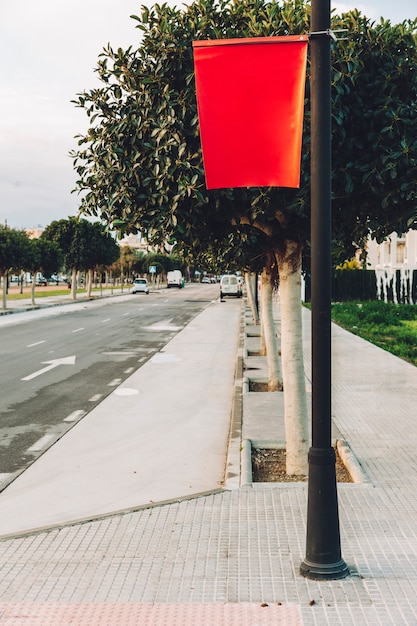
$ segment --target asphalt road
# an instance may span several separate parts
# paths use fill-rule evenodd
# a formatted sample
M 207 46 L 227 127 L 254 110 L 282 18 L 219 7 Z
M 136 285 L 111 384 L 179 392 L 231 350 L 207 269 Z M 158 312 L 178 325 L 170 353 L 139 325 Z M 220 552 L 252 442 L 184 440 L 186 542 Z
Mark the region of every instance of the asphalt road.
M 32 312 L 28 314 L 13 314 L 2 324 L 0 319 L 0 491 L 128 377 L 158 351 L 212 300 L 218 297 L 218 285 L 187 285 L 185 289 L 152 291 L 149 295 L 141 294 L 123 296 Z

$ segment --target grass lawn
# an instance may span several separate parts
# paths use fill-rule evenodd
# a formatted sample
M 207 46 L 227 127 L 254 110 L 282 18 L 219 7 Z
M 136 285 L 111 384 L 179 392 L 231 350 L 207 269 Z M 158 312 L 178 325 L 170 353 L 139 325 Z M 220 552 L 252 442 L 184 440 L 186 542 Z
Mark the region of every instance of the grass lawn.
M 67 285 L 60 287 L 35 287 L 35 299 L 37 300 L 44 297 L 57 296 L 70 296 L 70 290 Z M 25 287 L 22 294 L 19 287 L 9 287 L 9 292 L 7 295 L 7 300 L 18 300 L 31 298 L 31 287 Z M 99 286 L 98 288 L 92 287 L 92 293 L 100 293 L 102 290 Z M 121 290 L 121 288 L 119 285 L 113 286 L 113 290 L 117 292 Z M 85 293 L 85 288 L 77 289 L 77 293 Z M 130 286 L 124 285 L 124 291 L 128 291 Z M 112 288 L 103 286 L 103 290 L 110 290 Z
M 370 302 L 348 302 L 332 304 L 332 320 L 340 326 L 403 359 L 417 366 L 417 305 L 399 305 L 377 301 Z

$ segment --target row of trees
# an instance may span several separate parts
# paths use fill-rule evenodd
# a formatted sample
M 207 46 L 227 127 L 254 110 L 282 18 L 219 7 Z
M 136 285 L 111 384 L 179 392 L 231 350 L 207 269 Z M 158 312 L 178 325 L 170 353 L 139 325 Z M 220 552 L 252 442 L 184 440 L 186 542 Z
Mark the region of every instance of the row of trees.
M 92 223 L 86 220 L 69 217 L 71 218 L 52 222 L 43 232 L 40 238 L 30 239 L 25 231 L 10 228 L 0 225 L 0 275 L 3 280 L 3 309 L 6 309 L 6 296 L 9 273 L 29 272 L 34 278 L 38 272 L 47 277 L 62 271 L 71 273 L 71 297 L 76 298 L 77 273 L 83 272 L 87 275 L 86 287 L 89 295 L 91 290 L 93 272 L 102 273 L 109 270 L 116 277 L 120 276 L 122 281 L 127 274 L 128 279 L 148 273 L 151 266 L 155 268 L 155 276 L 163 276 L 173 269 L 180 269 L 185 274 L 186 265 L 183 259 L 173 254 L 159 253 L 146 253 L 127 246 L 119 247 L 114 238 L 107 233 L 104 226 L 98 222 Z M 35 304 L 35 280 L 32 279 L 32 304 Z
M 7 228 L 0 225 L 0 271 L 3 281 L 2 307 L 6 308 L 6 297 L 9 272 L 15 272 L 26 271 L 32 273 L 32 304 L 34 304 L 35 278 L 38 272 L 48 276 L 61 271 L 63 267 L 72 274 L 71 285 L 71 297 L 75 299 L 76 295 L 76 275 L 78 271 L 84 271 L 89 277 L 87 284 L 90 291 L 92 283 L 91 277 L 94 269 L 111 265 L 119 258 L 119 247 L 112 237 L 107 233 L 104 226 L 98 222 L 92 223 L 84 219 L 79 220 L 74 217 L 65 220 L 53 221 L 43 232 L 40 238 L 30 240 L 25 231 Z
M 90 125 L 86 134 L 79 137 L 79 148 L 72 154 L 78 178 L 77 188 L 82 194 L 81 213 L 96 216 L 124 232 L 142 232 L 150 242 L 163 243 L 167 238 L 193 253 L 218 250 L 239 260 L 241 267 L 253 271 L 261 268 L 264 291 L 271 295 L 279 281 L 281 301 L 281 345 L 287 440 L 287 472 L 301 474 L 307 472 L 308 428 L 302 346 L 300 296 L 302 258 L 308 266 L 310 233 L 310 133 L 309 84 L 307 76 L 301 183 L 300 189 L 262 188 L 206 190 L 195 94 L 192 40 L 300 34 L 310 31 L 310 4 L 304 0 L 278 2 L 263 0 L 198 0 L 182 9 L 157 4 L 134 17 L 141 35 L 139 47 L 114 50 L 109 45 L 100 56 L 97 71 L 102 86 L 80 94 L 75 104 L 85 109 Z M 341 15 L 333 14 L 333 30 L 347 30 L 346 39 L 333 47 L 332 189 L 333 193 L 333 250 L 337 263 L 351 257 L 371 233 L 380 241 L 394 230 L 403 232 L 415 224 L 417 207 L 417 21 L 394 25 L 386 21 L 375 24 L 356 10 Z

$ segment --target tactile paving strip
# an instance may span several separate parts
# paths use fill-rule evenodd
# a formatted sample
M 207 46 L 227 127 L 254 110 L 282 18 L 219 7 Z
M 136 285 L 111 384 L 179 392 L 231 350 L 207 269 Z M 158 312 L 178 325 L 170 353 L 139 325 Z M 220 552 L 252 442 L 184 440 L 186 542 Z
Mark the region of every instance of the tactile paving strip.
M 20 626 L 24 625 L 39 626 L 181 626 L 303 626 L 298 605 L 259 604 L 245 603 L 234 604 L 204 603 L 197 604 L 187 603 L 178 604 L 156 603 L 0 603 L 0 625 L 5 626 Z

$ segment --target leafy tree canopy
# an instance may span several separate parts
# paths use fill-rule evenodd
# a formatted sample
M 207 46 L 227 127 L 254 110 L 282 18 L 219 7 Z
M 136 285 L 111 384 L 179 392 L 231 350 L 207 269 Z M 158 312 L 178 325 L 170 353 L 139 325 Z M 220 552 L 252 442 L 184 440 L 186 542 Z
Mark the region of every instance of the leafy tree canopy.
M 39 270 L 47 277 L 60 270 L 62 263 L 62 253 L 60 248 L 55 242 L 40 238 L 29 240 L 28 254 L 23 268 L 29 270 L 34 276 Z
M 72 154 L 78 177 L 77 190 L 82 193 L 81 213 L 99 217 L 109 224 L 127 232 L 142 231 L 150 241 L 161 243 L 171 236 L 189 247 L 204 249 L 230 235 L 231 223 L 255 225 L 278 245 L 288 239 L 304 245 L 309 241 L 309 200 L 310 166 L 309 90 L 307 81 L 301 184 L 300 190 L 265 188 L 206 190 L 200 145 L 193 69 L 192 40 L 308 33 L 310 25 L 310 4 L 302 0 L 278 2 L 262 0 L 198 0 L 182 10 L 158 3 L 151 9 L 144 7 L 140 16 L 133 16 L 141 35 L 140 47 L 114 50 L 109 45 L 101 54 L 97 70 L 102 87 L 80 94 L 76 104 L 86 110 L 90 125 L 86 134 L 79 137 L 79 149 Z M 377 25 L 355 10 L 341 15 L 333 14 L 333 29 L 348 29 L 348 39 L 333 46 L 333 107 L 332 146 L 334 241 L 341 260 L 351 256 L 355 245 L 361 246 L 370 231 L 380 240 L 393 231 L 406 231 L 416 220 L 417 146 L 417 21 L 393 25 L 383 20 Z
M 25 267 L 30 243 L 28 238 L 25 232 L 20 230 L 8 228 L 4 226 L 0 225 L 0 274 L 4 275 L 11 270 L 19 270 Z
M 67 269 L 87 270 L 102 265 L 111 265 L 119 256 L 119 247 L 112 237 L 107 233 L 104 225 L 97 222 L 93 223 L 86 220 L 79 220 L 73 216 L 69 218 L 51 222 L 42 233 L 42 239 L 51 241 L 57 244 L 62 251 L 64 259 L 64 264 Z

